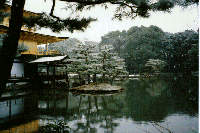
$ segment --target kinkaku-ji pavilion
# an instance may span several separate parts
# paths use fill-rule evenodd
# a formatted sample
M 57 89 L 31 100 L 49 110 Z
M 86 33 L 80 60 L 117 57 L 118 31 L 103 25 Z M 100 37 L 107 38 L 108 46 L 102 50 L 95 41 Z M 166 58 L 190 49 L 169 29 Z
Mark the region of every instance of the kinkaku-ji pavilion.
M 59 52 L 54 50 L 48 50 L 48 44 L 51 43 L 62 41 L 67 39 L 70 37 L 59 37 L 47 35 L 36 33 L 36 28 L 28 28 L 24 26 L 21 29 L 20 37 L 19 41 L 19 45 L 21 44 L 25 44 L 29 46 L 29 50 L 26 51 L 21 53 L 22 56 L 30 56 L 28 55 L 34 56 L 38 58 L 42 57 L 38 63 L 37 61 L 38 59 L 31 61 L 31 64 L 29 61 L 28 63 L 23 60 L 17 59 L 14 60 L 13 66 L 11 72 L 11 78 L 7 81 L 10 83 L 15 83 L 19 81 L 24 82 L 28 81 L 26 77 L 33 77 L 34 73 L 38 73 L 38 68 L 39 66 L 46 67 L 47 71 L 46 79 L 48 80 L 48 84 L 53 78 L 54 87 L 55 85 L 55 67 L 57 66 L 61 66 L 61 65 L 66 67 L 67 66 L 63 64 L 67 64 L 66 62 L 64 63 L 61 62 L 68 57 L 67 55 L 61 56 L 56 56 L 60 53 Z M 0 25 L 0 34 L 6 34 L 9 26 L 9 18 L 11 17 L 5 17 L 3 21 Z M 39 14 L 24 10 L 23 15 L 25 17 L 33 16 L 37 16 Z M 43 50 L 38 51 L 37 46 L 42 44 L 46 44 L 47 48 L 45 53 Z M 3 11 L 7 12 L 11 12 L 11 6 L 6 4 L 7 8 Z M 49 76 L 49 67 L 53 67 L 53 76 Z M 47 56 L 47 58 L 44 57 Z M 18 79 L 20 80 L 15 80 Z
M 67 39 L 70 37 L 59 37 L 47 35 L 36 33 L 36 28 L 28 28 L 24 26 L 21 29 L 20 39 L 19 40 L 19 44 L 21 44 L 23 43 L 29 46 L 29 50 L 22 53 L 20 54 L 24 54 L 41 55 L 52 55 L 50 54 L 58 53 L 58 51 L 52 50 L 49 51 L 45 53 L 42 52 L 44 51 L 38 51 L 37 48 L 38 45 L 52 43 L 62 41 Z M 6 34 L 9 26 L 9 17 L 5 17 L 3 23 L 0 24 L 0 34 Z M 29 11 L 25 11 L 25 9 L 23 15 L 24 17 L 33 16 L 37 16 L 38 14 Z M 7 5 L 6 5 L 7 7 L 5 11 L 6 12 L 11 12 L 11 6 Z

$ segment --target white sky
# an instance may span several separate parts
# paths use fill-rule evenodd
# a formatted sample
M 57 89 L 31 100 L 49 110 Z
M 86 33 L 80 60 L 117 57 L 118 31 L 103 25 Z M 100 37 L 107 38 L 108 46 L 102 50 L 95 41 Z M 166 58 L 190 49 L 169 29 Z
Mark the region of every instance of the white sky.
M 113 31 L 120 30 L 118 31 L 127 30 L 134 26 L 139 26 L 139 28 L 142 24 L 143 26 L 148 27 L 151 25 L 155 25 L 159 27 L 165 32 L 172 32 L 170 33 L 180 32 L 190 28 L 194 30 L 197 30 L 199 26 L 199 7 L 195 6 L 191 6 L 184 10 L 179 7 L 177 7 L 173 8 L 171 13 L 157 12 L 151 12 L 150 17 L 148 18 L 141 18 L 137 17 L 137 18 L 133 20 L 124 18 L 123 21 L 116 20 L 112 20 L 113 14 L 115 10 L 116 6 L 114 5 L 109 5 L 109 8 L 105 10 L 102 6 L 97 6 L 89 11 L 87 11 L 83 12 L 83 13 L 85 17 L 90 16 L 98 19 L 98 21 L 96 22 L 92 22 L 88 28 L 84 32 L 78 31 L 73 32 L 75 33 L 71 33 L 66 31 L 59 33 L 54 33 L 50 31 L 52 30 L 41 30 L 36 32 L 48 35 L 52 35 L 61 37 L 65 37 L 76 38 L 80 40 L 86 39 L 93 41 L 101 41 L 101 36 L 108 33 L 109 31 Z M 25 6 L 25 10 L 26 10 L 38 13 L 41 12 L 45 12 L 49 13 L 51 9 L 52 4 L 52 0 L 39 0 L 26 0 Z M 69 13 L 64 9 L 63 9 L 65 6 L 65 2 L 61 2 L 57 0 L 56 3 L 56 8 L 54 12 L 54 14 L 63 18 L 68 17 Z

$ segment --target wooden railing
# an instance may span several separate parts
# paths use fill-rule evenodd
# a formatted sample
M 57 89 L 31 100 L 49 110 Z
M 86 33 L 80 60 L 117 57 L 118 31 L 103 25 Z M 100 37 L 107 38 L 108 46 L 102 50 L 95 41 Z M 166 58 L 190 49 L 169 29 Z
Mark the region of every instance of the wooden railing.
M 43 48 L 42 50 L 38 50 L 37 53 L 37 55 L 50 55 L 59 54 L 59 51 L 53 50 L 47 51 L 49 52 L 44 52 Z
M 60 76 L 65 75 L 66 75 L 66 72 L 55 72 L 56 77 L 57 76 L 62 75 Z M 38 72 L 39 75 L 47 76 L 47 72 Z M 49 75 L 50 76 L 51 75 L 52 77 L 53 73 L 49 72 L 48 76 Z
M 13 79 L 20 78 L 24 78 L 24 74 L 21 74 L 21 76 L 17 76 L 17 74 L 11 74 L 9 78 L 15 78 Z
M 48 51 L 50 52 L 46 52 L 46 55 L 59 54 L 59 51 L 53 50 Z
M 47 51 L 49 52 L 44 52 L 43 48 L 42 50 L 33 51 L 29 50 L 26 51 L 21 53 L 22 54 L 27 54 L 40 55 L 50 55 L 59 54 L 59 51 L 53 50 Z
M 37 51 L 37 55 L 44 55 L 43 48 L 40 52 L 40 50 Z

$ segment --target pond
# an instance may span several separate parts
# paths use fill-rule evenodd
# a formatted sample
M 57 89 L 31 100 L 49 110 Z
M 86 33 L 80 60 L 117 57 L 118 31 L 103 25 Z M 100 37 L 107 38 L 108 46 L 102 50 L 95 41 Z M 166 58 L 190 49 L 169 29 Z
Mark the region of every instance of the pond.
M 74 133 L 85 132 L 100 133 L 105 132 L 110 133 L 114 132 L 119 133 L 158 133 L 162 132 L 166 133 L 197 132 L 199 131 L 198 114 L 198 77 L 175 77 L 171 78 L 167 77 L 163 78 L 145 79 L 131 79 L 121 83 L 115 83 L 125 88 L 124 92 L 113 94 L 96 94 L 98 95 L 90 94 L 82 94 L 60 91 L 49 91 L 37 93 L 36 95 L 31 95 L 24 97 L 20 97 L 2 101 L 0 101 L 0 118 L 1 128 L 0 132 L 37 132 L 38 128 L 49 123 L 53 124 L 58 121 L 65 121 L 68 126 L 68 131 Z

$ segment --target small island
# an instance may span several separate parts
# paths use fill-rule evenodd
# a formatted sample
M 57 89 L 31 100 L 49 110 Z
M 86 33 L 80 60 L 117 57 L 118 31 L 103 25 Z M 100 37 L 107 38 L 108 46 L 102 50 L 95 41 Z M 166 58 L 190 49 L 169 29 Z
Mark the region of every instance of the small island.
M 124 90 L 125 89 L 119 86 L 109 84 L 105 83 L 92 83 L 88 85 L 84 85 L 73 88 L 70 89 L 70 91 L 74 92 L 89 93 L 113 93 L 120 92 Z

